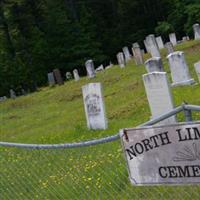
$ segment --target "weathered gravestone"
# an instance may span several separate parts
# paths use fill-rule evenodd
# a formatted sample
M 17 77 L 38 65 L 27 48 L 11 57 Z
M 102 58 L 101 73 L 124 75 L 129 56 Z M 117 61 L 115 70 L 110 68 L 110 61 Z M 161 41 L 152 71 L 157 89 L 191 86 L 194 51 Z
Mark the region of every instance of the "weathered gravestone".
M 133 54 L 135 61 L 136 65 L 140 65 L 144 63 L 143 54 L 143 52 L 142 52 L 138 43 L 134 43 L 132 49 Z
M 185 42 L 187 41 L 187 36 L 183 36 L 185 37 L 182 37 L 182 41 Z
M 130 60 L 131 60 L 131 55 L 129 51 L 128 47 L 123 47 L 122 49 L 124 54 L 126 63 Z
M 198 24 L 194 24 L 193 26 L 194 36 L 195 40 L 199 40 L 200 38 L 200 25 Z
M 105 112 L 104 100 L 103 99 L 102 88 L 101 83 L 90 83 L 82 87 L 83 96 L 85 112 L 86 113 L 87 125 L 89 129 L 97 130 L 98 129 L 107 129 L 107 120 Z
M 48 73 L 47 77 L 48 75 L 48 80 L 49 86 L 54 86 L 55 84 L 55 80 L 53 72 L 52 72 Z
M 167 42 L 165 45 L 165 47 L 167 50 L 168 54 L 170 54 L 174 52 L 174 48 L 172 43 L 171 42 Z
M 93 60 L 89 60 L 87 61 L 86 61 L 85 65 L 88 77 L 90 78 L 94 78 L 96 75 L 94 65 Z
M 12 89 L 9 90 L 10 94 L 10 98 L 15 99 L 17 97 L 15 91 Z
M 94 70 L 96 71 L 94 72 L 99 72 L 104 71 L 104 68 L 102 64 Z
M 2 102 L 8 99 L 7 98 L 6 96 L 2 96 L 1 98 L 0 96 L 0 102 Z
M 80 77 L 77 69 L 74 69 L 73 72 L 73 74 L 75 81 L 79 81 L 80 79 Z
M 154 57 L 149 59 L 145 62 L 145 66 L 148 73 L 155 72 L 163 72 L 164 70 L 162 60 L 160 57 Z
M 152 73 L 151 73 L 143 75 L 143 79 L 148 100 L 152 116 L 152 118 L 155 118 L 161 115 L 170 111 L 174 108 L 173 98 L 172 97 L 171 88 L 167 78 L 167 73 L 165 72 L 154 72 Z M 168 124 L 175 123 L 176 121 L 176 117 L 174 116 L 171 117 L 159 123 L 160 124 Z
M 66 80 L 68 80 L 72 79 L 72 75 L 71 72 L 66 72 Z
M 61 85 L 65 83 L 64 82 L 63 80 L 59 69 L 54 69 L 53 72 L 55 79 L 57 84 Z
M 200 82 L 200 61 L 194 64 L 195 70 L 197 74 L 199 82 Z
M 120 67 L 120 68 L 124 68 L 125 67 L 125 63 L 124 54 L 121 52 L 120 51 L 117 55 L 117 60 Z
M 159 49 L 163 49 L 164 47 L 163 41 L 161 36 L 157 36 L 159 37 L 156 37 L 156 41 L 158 45 Z
M 170 33 L 169 36 L 170 41 L 173 45 L 174 46 L 178 45 L 177 44 L 176 34 L 174 33 Z
M 189 71 L 188 66 L 185 59 L 184 53 L 180 51 L 175 51 L 177 52 L 172 53 L 167 56 L 169 63 L 171 72 L 172 80 L 173 81 L 172 86 L 185 85 L 190 85 L 195 83 L 194 79 L 191 78 Z
M 152 57 L 161 57 L 159 50 L 159 48 L 154 35 L 152 33 L 150 36 L 149 34 L 146 38 L 146 45 L 149 47 L 147 47 L 149 50 Z
M 144 47 L 145 45 L 146 52 L 150 53 L 150 50 L 147 43 L 146 39 L 142 42 L 144 42 Z

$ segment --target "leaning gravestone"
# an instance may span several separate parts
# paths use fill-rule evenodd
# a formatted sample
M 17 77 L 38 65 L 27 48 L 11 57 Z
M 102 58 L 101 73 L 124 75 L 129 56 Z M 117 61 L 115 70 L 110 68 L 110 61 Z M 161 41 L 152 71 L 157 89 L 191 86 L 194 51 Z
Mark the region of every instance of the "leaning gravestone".
M 121 52 L 120 51 L 117 55 L 118 65 L 119 63 L 120 68 L 124 68 L 125 67 L 125 63 L 124 54 Z
M 195 83 L 194 79 L 191 78 L 189 71 L 188 66 L 185 59 L 184 53 L 180 51 L 175 51 L 177 52 L 172 53 L 167 56 L 169 63 L 171 72 L 172 80 L 173 81 L 172 86 L 185 85 L 190 85 Z
M 98 129 L 107 129 L 107 118 L 106 118 L 104 102 L 102 92 L 102 88 L 101 83 L 90 83 L 82 87 L 83 96 L 85 112 L 86 113 L 87 125 L 89 129 L 97 130 Z
M 64 82 L 63 80 L 59 69 L 54 69 L 53 72 L 55 79 L 57 84 L 61 85 L 65 83 Z
M 197 74 L 199 82 L 200 82 L 200 61 L 194 64 L 195 70 Z
M 152 56 L 153 57 L 161 57 L 159 50 L 159 48 L 154 35 L 152 34 L 146 37 L 146 43 L 148 47 L 147 48 L 149 49 L 150 53 Z
M 194 24 L 193 26 L 194 36 L 195 40 L 199 40 L 200 38 L 200 25 L 198 24 Z
M 138 43 L 134 43 L 132 49 L 133 54 L 135 61 L 136 65 L 142 65 L 144 63 L 143 54 Z
M 170 54 L 174 52 L 174 48 L 172 43 L 171 42 L 167 42 L 165 45 L 165 47 L 167 50 L 168 54 Z
M 157 36 L 159 37 L 156 37 L 156 41 L 158 45 L 159 49 L 163 49 L 164 47 L 163 41 L 161 36 Z
M 10 89 L 10 98 L 12 99 L 16 99 L 16 94 L 14 90 L 12 89 Z
M 55 80 L 53 72 L 52 72 L 48 73 L 47 77 L 48 75 L 48 80 L 49 86 L 54 86 L 55 84 Z
M 72 75 L 71 72 L 66 72 L 66 80 L 68 80 L 72 79 Z
M 154 57 L 149 59 L 145 62 L 145 66 L 148 73 L 155 72 L 163 72 L 164 70 L 162 60 L 160 57 Z
M 89 60 L 87 61 L 86 61 L 85 65 L 88 77 L 90 78 L 94 78 L 96 75 L 94 65 L 93 60 Z
M 143 79 L 148 100 L 152 116 L 153 119 L 161 115 L 170 111 L 174 108 L 173 98 L 172 97 L 171 88 L 168 81 L 166 72 L 154 72 L 152 73 L 151 73 L 143 75 Z M 176 118 L 177 117 L 173 116 L 169 118 L 164 120 L 158 124 L 169 124 L 176 123 Z
M 77 69 L 74 69 L 73 72 L 73 74 L 75 81 L 79 81 L 80 79 L 80 77 Z
M 169 36 L 170 41 L 173 45 L 174 46 L 178 45 L 177 44 L 176 34 L 174 33 L 170 33 Z
M 126 64 L 130 59 L 131 61 L 131 55 L 129 51 L 128 47 L 123 47 L 122 49 L 125 56 L 125 58 Z
M 95 69 L 96 74 L 98 72 L 104 71 L 104 68 L 102 64 L 100 66 Z

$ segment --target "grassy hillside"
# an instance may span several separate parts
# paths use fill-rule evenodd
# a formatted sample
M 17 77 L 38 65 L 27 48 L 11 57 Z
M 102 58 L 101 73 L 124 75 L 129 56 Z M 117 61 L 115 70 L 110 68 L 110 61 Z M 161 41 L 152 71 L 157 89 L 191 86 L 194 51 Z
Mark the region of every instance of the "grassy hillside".
M 46 87 L 42 88 L 37 92 L 26 96 L 0 103 L 0 141 L 6 141 L 32 143 L 54 143 L 75 142 L 116 134 L 120 128 L 134 127 L 150 119 L 150 113 L 148 104 L 143 85 L 142 76 L 145 72 L 144 66 L 136 66 L 132 60 L 125 69 L 121 69 L 117 66 L 103 72 L 99 73 L 95 79 L 89 80 L 85 77 L 78 82 L 72 81 L 67 82 L 62 86 L 57 86 L 53 88 Z M 137 188 L 130 185 L 124 159 L 123 158 L 119 141 L 91 147 L 66 150 L 52 150 L 48 151 L 37 150 L 33 151 L 8 148 L 0 148 L 0 153 L 1 157 L 0 164 L 1 179 L 0 184 L 0 195 L 5 199 L 98 199 L 178 199 L 184 196 L 184 199 L 198 199 L 200 190 L 199 186 L 177 187 L 147 187 Z M 86 122 L 83 105 L 81 86 L 89 82 L 100 82 L 103 84 L 106 108 L 108 118 L 109 126 L 108 130 L 102 131 L 89 131 L 86 126 Z M 197 85 L 172 88 L 175 104 L 179 105 L 184 101 L 193 104 L 200 105 L 200 84 L 195 84 Z M 194 71 L 193 63 L 200 61 L 200 42 L 190 41 L 176 47 L 177 50 L 184 50 L 190 69 L 193 78 L 198 82 L 197 76 Z M 169 70 L 166 58 L 166 51 L 162 50 L 162 55 L 166 70 L 170 78 Z M 194 119 L 199 119 L 199 113 L 194 113 Z M 179 115 L 179 120 L 183 121 L 183 116 Z M 150 55 L 145 55 L 146 60 Z

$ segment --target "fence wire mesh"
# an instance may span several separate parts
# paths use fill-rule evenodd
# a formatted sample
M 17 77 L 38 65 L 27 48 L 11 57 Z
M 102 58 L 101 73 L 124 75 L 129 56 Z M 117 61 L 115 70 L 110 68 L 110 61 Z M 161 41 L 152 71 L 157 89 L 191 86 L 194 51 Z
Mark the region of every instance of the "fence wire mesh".
M 113 199 L 117 200 L 136 199 L 180 199 L 184 200 L 191 199 L 200 199 L 200 186 L 196 185 L 184 186 L 165 186 L 133 187 L 129 182 L 127 169 L 120 142 L 119 140 L 93 146 L 74 148 L 60 149 L 28 149 L 9 147 L 0 147 L 0 200 L 15 199 L 25 200 L 30 199 L 73 199 Z

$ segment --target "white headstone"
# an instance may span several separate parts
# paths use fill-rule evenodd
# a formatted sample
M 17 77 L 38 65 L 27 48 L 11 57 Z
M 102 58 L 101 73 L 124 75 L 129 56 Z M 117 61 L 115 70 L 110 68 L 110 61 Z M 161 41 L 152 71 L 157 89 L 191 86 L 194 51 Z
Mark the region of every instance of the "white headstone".
M 163 72 L 164 70 L 162 60 L 160 57 L 154 57 L 149 59 L 145 62 L 145 66 L 148 73 L 155 72 Z
M 199 82 L 200 82 L 200 61 L 194 64 L 195 70 L 197 74 Z
M 104 68 L 102 64 L 97 68 L 96 67 L 95 72 L 99 72 L 104 71 Z
M 86 60 L 85 67 L 86 65 L 87 74 L 89 78 L 94 78 L 96 76 L 95 71 L 93 60 L 88 60 L 87 62 Z
M 71 72 L 66 72 L 66 80 L 68 80 L 72 79 L 72 75 Z
M 55 84 L 55 80 L 53 72 L 49 72 L 51 73 L 48 73 L 48 80 L 49 86 L 54 86 Z
M 14 90 L 12 89 L 10 89 L 10 98 L 15 99 L 16 98 L 16 94 Z
M 200 38 L 200 25 L 198 24 L 194 24 L 193 26 L 194 36 L 195 40 L 199 40 Z
M 153 57 L 161 57 L 159 50 L 159 48 L 154 35 L 152 34 L 146 37 L 146 43 L 148 47 L 147 48 L 149 49 L 150 53 L 152 56 Z
M 98 129 L 107 129 L 107 120 L 105 112 L 104 100 L 103 99 L 102 88 L 101 83 L 90 83 L 82 87 L 83 97 L 85 110 L 87 122 L 87 125 L 89 129 L 97 130 Z
M 144 62 L 143 58 L 143 54 L 138 43 L 134 43 L 132 49 L 133 54 L 135 61 L 136 65 L 142 65 Z
M 159 49 L 163 49 L 164 47 L 163 41 L 161 36 L 157 36 L 159 37 L 156 37 L 156 39 Z
M 121 52 L 120 51 L 117 55 L 117 57 L 118 63 L 121 68 L 124 68 L 125 67 L 125 63 L 124 54 Z
M 184 85 L 188 85 L 193 84 L 195 83 L 194 79 L 191 78 L 189 71 L 188 66 L 185 59 L 184 53 L 180 51 L 175 51 L 177 52 L 172 53 L 167 56 L 169 63 L 171 72 L 172 80 L 173 81 L 172 86 Z
M 171 88 L 168 81 L 166 72 L 154 72 L 152 73 L 151 73 L 143 75 L 143 79 L 148 100 L 152 116 L 153 120 L 154 119 L 170 111 L 174 108 L 173 98 L 172 97 Z M 160 124 L 169 124 L 176 123 L 176 117 L 174 116 L 171 117 L 159 123 Z
M 170 54 L 174 52 L 173 44 L 171 42 L 167 42 L 165 45 L 165 47 L 167 50 L 168 54 Z
M 176 34 L 174 33 L 170 33 L 169 36 L 170 41 L 173 45 L 174 46 L 178 45 L 177 44 Z
M 80 79 L 80 77 L 77 69 L 74 69 L 73 72 L 74 79 L 75 81 L 79 81 Z
M 123 47 L 122 49 L 125 56 L 125 60 L 127 63 L 130 59 L 131 61 L 131 55 L 129 51 L 128 47 Z

